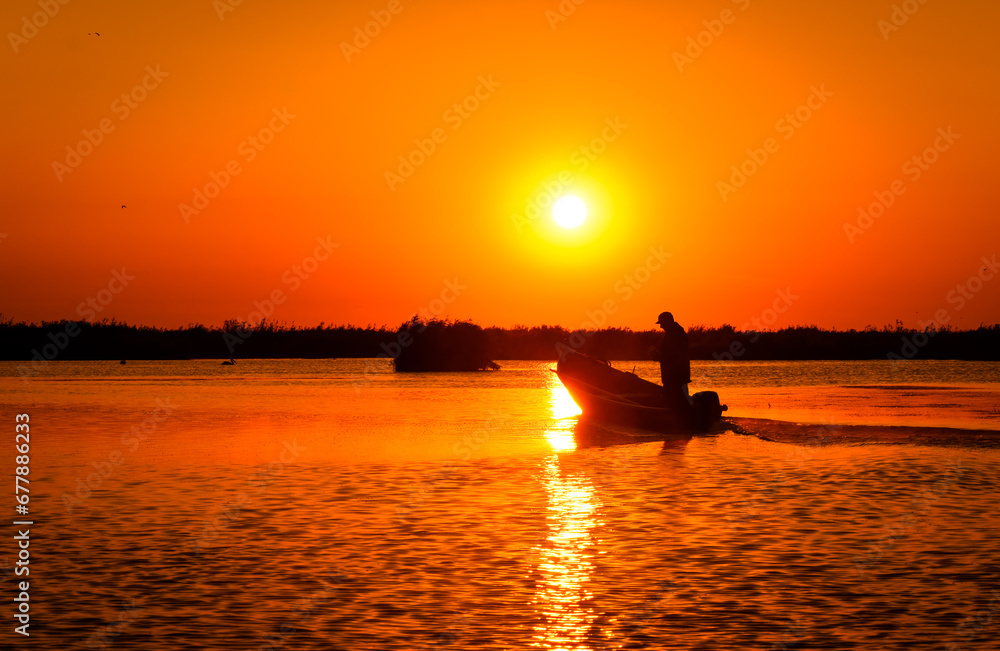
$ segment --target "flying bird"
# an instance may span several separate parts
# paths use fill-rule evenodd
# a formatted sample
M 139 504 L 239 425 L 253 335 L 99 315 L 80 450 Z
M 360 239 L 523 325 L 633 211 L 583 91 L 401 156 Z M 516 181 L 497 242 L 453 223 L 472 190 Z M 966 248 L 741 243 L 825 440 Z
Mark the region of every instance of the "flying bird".
M 121 208 L 123 209 L 127 207 L 126 205 L 122 205 Z
M 95 35 L 100 36 L 100 34 L 95 32 L 93 33 L 88 33 L 88 35 Z

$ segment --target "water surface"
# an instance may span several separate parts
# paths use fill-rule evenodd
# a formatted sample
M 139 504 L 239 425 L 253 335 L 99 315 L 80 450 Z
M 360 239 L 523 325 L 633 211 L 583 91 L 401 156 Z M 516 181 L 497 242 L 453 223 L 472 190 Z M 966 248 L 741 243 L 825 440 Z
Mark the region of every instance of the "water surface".
M 547 363 L 511 362 L 495 373 L 395 375 L 380 360 L 253 360 L 222 368 L 216 362 L 53 362 L 42 375 L 24 383 L 10 362 L 3 369 L 3 413 L 32 415 L 32 647 L 147 649 L 524 649 L 811 649 L 994 648 L 1000 617 L 1000 524 L 995 511 L 1000 457 L 993 434 L 1000 430 L 998 364 L 949 362 L 856 362 L 694 363 L 695 389 L 714 387 L 742 425 L 765 438 L 730 433 L 650 442 L 634 432 L 581 422 Z M 637 373 L 655 379 L 655 364 L 635 363 Z

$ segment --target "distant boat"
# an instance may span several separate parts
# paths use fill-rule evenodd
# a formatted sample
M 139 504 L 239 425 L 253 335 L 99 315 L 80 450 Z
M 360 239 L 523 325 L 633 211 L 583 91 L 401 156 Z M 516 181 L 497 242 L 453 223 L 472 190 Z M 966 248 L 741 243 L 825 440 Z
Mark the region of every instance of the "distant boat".
M 124 365 L 126 364 L 126 360 L 124 359 L 123 358 L 120 362 L 120 365 Z
M 676 431 L 707 431 L 720 422 L 722 413 L 729 407 L 720 404 L 718 394 L 713 391 L 698 392 L 692 396 L 689 404 L 668 405 L 663 387 L 643 379 L 632 373 L 620 371 L 597 359 L 574 351 L 566 351 L 561 355 L 555 371 L 584 416 L 602 421 L 661 432 Z
M 234 358 L 229 358 L 231 359 L 222 362 L 221 365 L 235 365 L 236 363 Z

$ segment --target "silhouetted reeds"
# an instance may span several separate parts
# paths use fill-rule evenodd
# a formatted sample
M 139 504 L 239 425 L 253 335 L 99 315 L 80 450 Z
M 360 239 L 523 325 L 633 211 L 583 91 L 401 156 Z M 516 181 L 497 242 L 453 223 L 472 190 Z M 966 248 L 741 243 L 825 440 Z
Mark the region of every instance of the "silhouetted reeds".
M 633 331 L 626 328 L 612 328 L 593 331 L 573 331 L 557 326 L 482 327 L 467 321 L 411 320 L 394 329 L 384 326 L 324 325 L 304 327 L 265 320 L 255 324 L 230 319 L 221 328 L 195 324 L 173 329 L 131 325 L 111 319 L 97 322 L 51 321 L 39 323 L 16 322 L 0 317 L 0 360 L 103 360 L 133 359 L 393 357 L 398 370 L 464 370 L 487 368 L 491 360 L 514 359 L 555 360 L 557 343 L 603 359 L 628 360 L 654 359 L 663 335 L 659 330 Z M 914 330 L 896 326 L 839 331 L 804 325 L 765 331 L 740 331 L 727 324 L 720 327 L 693 326 L 688 331 L 692 360 L 912 359 L 1000 360 L 1000 325 L 981 326 L 973 330 Z
M 415 371 L 456 372 L 488 370 L 498 368 L 491 358 L 489 337 L 480 326 L 467 321 L 449 321 L 434 319 L 425 322 L 415 317 L 410 321 L 403 324 L 397 332 L 394 362 L 396 371 L 407 372 Z

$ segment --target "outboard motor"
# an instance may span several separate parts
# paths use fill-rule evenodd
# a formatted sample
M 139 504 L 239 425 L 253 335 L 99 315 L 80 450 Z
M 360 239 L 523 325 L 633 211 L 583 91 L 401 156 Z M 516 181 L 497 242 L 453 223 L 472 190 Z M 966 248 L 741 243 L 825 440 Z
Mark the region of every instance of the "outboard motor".
M 713 425 L 721 420 L 721 416 L 724 411 L 728 410 L 728 406 L 720 404 L 719 395 L 714 391 L 703 391 L 695 393 L 692 397 L 693 426 L 700 431 L 707 431 Z

